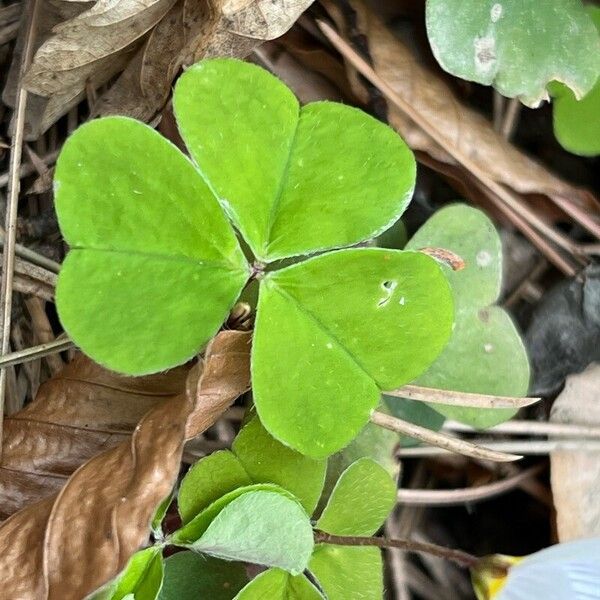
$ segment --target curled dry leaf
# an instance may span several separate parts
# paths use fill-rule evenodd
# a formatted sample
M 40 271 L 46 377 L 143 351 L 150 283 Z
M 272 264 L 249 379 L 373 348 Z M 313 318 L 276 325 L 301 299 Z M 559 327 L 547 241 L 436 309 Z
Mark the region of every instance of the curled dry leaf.
M 0 518 L 5 518 L 29 504 L 59 490 L 74 471 L 87 460 L 125 440 L 142 417 L 159 403 L 183 392 L 189 368 L 182 367 L 160 374 L 138 378 L 122 376 L 107 370 L 82 355 L 78 356 L 55 377 L 44 383 L 33 401 L 22 410 L 4 420 L 3 452 L 0 462 Z
M 568 198 L 583 203 L 590 202 L 588 193 L 572 186 L 554 175 L 519 150 L 493 129 L 492 124 L 483 116 L 462 104 L 444 80 L 419 62 L 409 48 L 387 28 L 377 15 L 361 0 L 352 0 L 348 3 L 356 12 L 359 29 L 366 37 L 374 70 L 395 92 L 423 115 L 452 143 L 495 180 L 518 193 L 528 195 L 541 194 L 552 199 Z M 424 162 L 433 162 L 434 168 L 447 171 L 457 166 L 445 148 L 438 145 L 422 130 L 391 104 L 389 110 L 389 121 L 411 147 L 425 156 Z M 339 10 L 331 1 L 327 0 L 323 3 L 342 32 L 348 25 Z M 349 67 L 350 78 L 356 95 L 364 101 L 368 100 L 367 91 L 353 69 Z M 481 194 L 472 185 L 470 193 Z
M 189 374 L 186 392 L 168 399 L 155 407 L 143 417 L 130 439 L 91 459 L 76 471 L 57 495 L 16 513 L 0 527 L 0 576 L 3 592 L 7 597 L 25 600 L 65 600 L 82 598 L 116 575 L 124 566 L 129 558 L 148 538 L 152 516 L 158 504 L 170 492 L 178 474 L 184 441 L 210 425 L 238 396 L 249 388 L 250 333 L 227 331 L 219 334 L 207 348 L 203 371 L 196 383 L 195 369 Z
M 57 23 L 56 9 L 43 6 L 41 18 L 41 44 L 25 77 L 24 86 L 34 95 L 27 119 L 27 136 L 34 140 L 59 118 L 85 97 L 86 90 L 99 88 L 116 75 L 122 73 L 111 87 L 98 98 L 92 112 L 97 115 L 121 114 L 149 121 L 161 110 L 168 97 L 172 82 L 179 69 L 204 57 L 219 56 L 245 57 L 258 43 L 281 36 L 313 0 L 123 0 L 119 2 L 97 0 L 91 8 L 72 2 L 60 3 L 77 6 L 67 19 Z M 13 76 L 10 87 L 14 96 L 15 81 Z

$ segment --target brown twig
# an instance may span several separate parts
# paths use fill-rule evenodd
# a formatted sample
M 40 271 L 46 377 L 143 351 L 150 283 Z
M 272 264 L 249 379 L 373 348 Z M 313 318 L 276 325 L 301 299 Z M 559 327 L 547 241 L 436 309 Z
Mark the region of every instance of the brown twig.
M 395 548 L 414 553 L 431 555 L 446 559 L 464 568 L 470 568 L 476 566 L 479 562 L 479 558 L 464 551 L 449 548 L 430 543 L 422 542 L 406 539 L 392 539 L 376 537 L 348 536 L 339 536 L 330 534 L 320 531 L 315 531 L 315 543 L 328 544 L 342 546 L 375 547 L 382 548 Z
M 419 440 L 432 445 L 442 450 L 456 453 L 484 460 L 489 460 L 497 462 L 511 462 L 522 458 L 521 456 L 498 451 L 440 433 L 436 433 L 431 430 L 374 410 L 370 419 L 372 423 L 384 428 Z

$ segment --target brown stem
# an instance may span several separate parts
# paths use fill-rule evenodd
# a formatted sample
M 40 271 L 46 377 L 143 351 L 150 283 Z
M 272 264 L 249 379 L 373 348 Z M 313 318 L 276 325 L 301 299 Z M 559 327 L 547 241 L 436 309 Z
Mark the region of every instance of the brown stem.
M 320 543 L 345 546 L 373 546 L 381 548 L 396 548 L 410 552 L 421 554 L 433 555 L 451 561 L 464 568 L 471 568 L 476 566 L 479 562 L 479 558 L 464 551 L 448 548 L 434 544 L 421 542 L 405 539 L 393 539 L 377 537 L 343 536 L 332 535 L 321 531 L 315 531 L 315 542 Z

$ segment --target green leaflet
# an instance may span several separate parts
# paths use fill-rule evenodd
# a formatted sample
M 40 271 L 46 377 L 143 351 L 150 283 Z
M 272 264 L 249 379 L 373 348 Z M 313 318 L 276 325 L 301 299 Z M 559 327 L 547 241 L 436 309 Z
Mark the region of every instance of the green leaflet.
M 164 561 L 164 581 L 159 600 L 200 600 L 204 599 L 217 600 L 231 600 L 236 594 L 248 581 L 244 566 L 240 563 L 222 561 L 213 557 L 200 555 L 189 551 L 176 553 Z
M 323 596 L 304 575 L 293 576 L 283 570 L 272 568 L 259 575 L 254 579 L 242 590 L 236 595 L 234 600 L 323 600 Z
M 133 554 L 122 573 L 113 580 L 88 597 L 88 600 L 125 600 L 134 596 L 136 600 L 154 600 L 158 597 L 163 581 L 163 565 L 160 547 L 154 546 L 137 552 Z
M 416 382 L 421 385 L 444 389 L 512 396 L 523 396 L 527 394 L 529 382 L 529 363 L 522 341 L 509 316 L 502 308 L 489 305 L 497 300 L 501 285 L 501 245 L 499 236 L 490 220 L 480 211 L 465 205 L 456 204 L 443 208 L 428 220 L 409 242 L 408 247 L 415 249 L 423 247 L 441 247 L 452 251 L 462 257 L 466 264 L 464 270 L 446 273 L 453 292 L 456 311 L 455 327 L 449 342 L 439 357 Z M 515 411 L 508 409 L 477 409 L 439 405 L 430 405 L 442 415 L 468 423 L 476 427 L 488 427 L 510 418 Z M 389 397 L 388 402 L 392 406 L 397 400 Z
M 221 450 L 197 461 L 184 476 L 179 489 L 178 498 L 178 508 L 184 525 L 188 523 L 205 508 L 228 493 L 239 488 L 251 485 L 252 481 L 235 455 L 227 450 Z
M 241 232 L 258 259 L 264 262 L 352 244 L 374 237 L 392 225 L 404 211 L 411 197 L 415 180 L 415 162 L 412 153 L 393 130 L 357 109 L 335 103 L 319 102 L 300 107 L 292 92 L 280 81 L 259 67 L 225 59 L 202 62 L 187 70 L 177 83 L 174 94 L 174 108 L 183 139 L 235 225 Z
M 594 86 L 582 99 L 578 100 L 570 89 L 566 86 L 557 82 L 552 85 L 551 92 L 554 96 L 553 103 L 553 113 L 554 131 L 557 139 L 562 146 L 569 151 L 582 156 L 594 156 L 600 154 L 600 77 Z M 588 5 L 587 8 L 590 13 L 598 31 L 600 31 L 600 7 Z
M 253 346 L 252 376 L 255 402 L 261 421 L 272 435 L 301 452 L 314 457 L 326 456 L 347 445 L 368 420 L 371 412 L 379 402 L 381 389 L 394 389 L 415 378 L 434 360 L 446 343 L 452 324 L 452 302 L 447 282 L 436 262 L 424 254 L 372 248 L 332 252 L 269 274 L 262 280 Z
M 293 500 L 293 496 L 278 486 L 271 484 L 253 484 L 235 488 L 214 501 L 178 530 L 174 532 L 170 539 L 171 542 L 178 545 L 191 545 L 201 537 L 207 529 L 211 523 L 227 505 L 245 493 L 260 491 L 266 491 L 284 494 Z
M 63 326 L 84 352 L 111 369 L 132 374 L 143 374 L 158 371 L 184 362 L 196 354 L 219 328 L 248 278 L 248 267 L 232 230 L 213 195 L 193 165 L 178 149 L 152 129 L 137 121 L 120 117 L 109 117 L 84 124 L 66 141 L 57 162 L 54 186 L 56 209 L 62 233 L 72 249 L 62 267 L 56 291 L 57 308 Z
M 346 536 L 371 536 L 380 528 L 395 504 L 396 492 L 396 485 L 386 470 L 372 459 L 362 458 L 353 463 L 343 472 L 333 490 L 326 506 L 316 524 L 316 528 L 330 534 Z
M 309 569 L 325 592 L 328 600 L 381 600 L 383 596 L 382 557 L 379 549 L 372 547 L 360 547 L 325 545 L 318 545 L 310 562 Z
M 220 558 L 278 567 L 296 575 L 300 574 L 307 566 L 314 547 L 312 528 L 308 517 L 296 500 L 288 497 L 277 491 L 258 490 L 247 492 L 227 504 L 212 521 L 200 538 L 190 546 L 196 551 L 207 553 Z
M 268 482 L 276 484 L 287 490 L 297 498 L 309 515 L 314 511 L 322 491 L 324 483 L 327 461 L 309 458 L 283 445 L 272 437 L 263 427 L 256 415 L 241 430 L 234 441 L 232 448 L 253 482 Z
M 534 107 L 548 97 L 547 84 L 555 80 L 564 82 L 580 99 L 592 88 L 600 71 L 600 38 L 581 0 L 453 0 L 427 0 L 426 13 L 428 36 L 434 55 L 445 70 L 461 78 L 493 86 L 502 94 L 509 97 L 519 97 L 526 105 Z
M 311 459 L 288 448 L 270 436 L 261 424 L 258 417 L 254 417 L 242 429 L 234 441 L 231 451 L 219 451 L 198 461 L 188 472 L 181 483 L 178 499 L 179 510 L 184 523 L 188 522 L 207 506 L 225 494 L 237 488 L 255 483 L 270 483 L 278 485 L 290 492 L 299 500 L 308 514 L 312 514 L 322 490 L 325 476 L 326 461 Z

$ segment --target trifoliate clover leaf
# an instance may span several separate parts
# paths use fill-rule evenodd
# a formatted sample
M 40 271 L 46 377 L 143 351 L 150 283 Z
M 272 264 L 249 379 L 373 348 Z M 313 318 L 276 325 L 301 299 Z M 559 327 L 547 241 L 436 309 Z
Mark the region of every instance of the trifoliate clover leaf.
M 190 469 L 181 482 L 178 497 L 178 506 L 183 523 L 188 523 L 207 506 L 224 495 L 240 487 L 253 484 L 266 483 L 278 485 L 290 492 L 297 498 L 309 515 L 313 512 L 323 489 L 327 461 L 309 458 L 285 446 L 276 440 L 264 429 L 258 417 L 253 417 L 241 430 L 234 441 L 231 451 L 225 450 L 216 452 L 196 462 Z
M 366 423 L 383 389 L 397 388 L 422 373 L 440 352 L 449 337 L 452 321 L 452 298 L 441 268 L 430 258 L 417 253 L 378 249 L 338 250 L 277 271 L 265 270 L 272 261 L 351 245 L 377 235 L 393 224 L 405 209 L 415 182 L 415 163 L 412 153 L 392 129 L 353 108 L 331 103 L 316 103 L 300 108 L 293 95 L 281 82 L 258 67 L 235 60 L 221 59 L 200 62 L 181 77 L 173 96 L 178 127 L 195 163 L 149 127 L 129 119 L 110 117 L 85 124 L 68 139 L 58 160 L 55 183 L 58 220 L 71 249 L 58 280 L 57 305 L 62 324 L 77 344 L 95 360 L 117 371 L 138 375 L 168 368 L 192 358 L 218 329 L 248 281 L 260 279 L 260 297 L 252 362 L 253 384 L 257 410 L 267 430 L 282 443 L 319 459 L 346 445 Z M 225 214 L 229 217 L 256 258 L 251 270 Z
M 583 2 L 579 0 L 448 0 L 427 0 L 426 11 L 427 31 L 432 50 L 440 65 L 447 71 L 461 78 L 487 85 L 492 85 L 502 94 L 509 97 L 517 97 L 528 106 L 536 107 L 543 99 L 549 99 L 547 87 L 551 81 L 560 81 L 570 88 L 578 99 L 582 97 L 594 86 L 600 70 L 600 38 Z
M 478 393 L 512 396 L 525 396 L 528 390 L 530 374 L 529 362 L 524 345 L 509 315 L 503 308 L 494 305 L 500 295 L 502 272 L 502 251 L 500 238 L 493 224 L 481 211 L 465 205 L 456 204 L 444 208 L 431 217 L 409 241 L 408 247 L 414 249 L 429 246 L 443 247 L 461 256 L 466 264 L 465 269 L 447 274 L 453 293 L 456 313 L 455 327 L 449 342 L 438 358 L 416 382 L 424 386 Z M 511 409 L 479 409 L 431 404 L 436 411 L 447 417 L 468 423 L 476 427 L 487 427 L 509 419 L 516 412 Z M 388 403 L 392 410 L 398 399 L 390 398 Z

